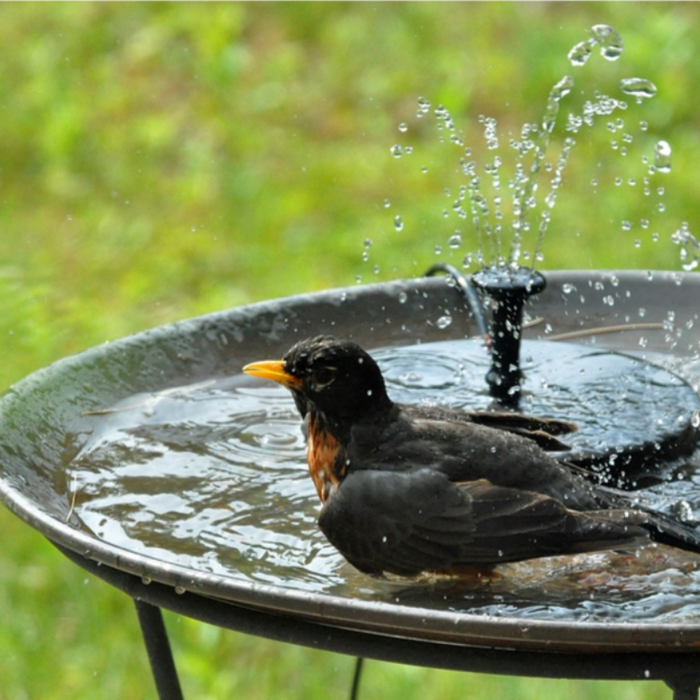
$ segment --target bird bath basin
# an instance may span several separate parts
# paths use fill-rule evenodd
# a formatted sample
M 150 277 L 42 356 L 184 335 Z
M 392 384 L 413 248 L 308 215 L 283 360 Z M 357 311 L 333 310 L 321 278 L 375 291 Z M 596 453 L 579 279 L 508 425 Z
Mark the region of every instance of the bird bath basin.
M 479 341 L 468 340 L 478 332 L 458 291 L 438 277 L 328 291 L 251 305 L 172 324 L 101 346 L 43 369 L 11 388 L 0 400 L 0 499 L 16 514 L 47 537 L 76 562 L 142 600 L 255 633 L 378 658 L 468 669 L 464 648 L 509 649 L 525 653 L 564 652 L 610 664 L 617 654 L 636 653 L 634 666 L 610 667 L 595 677 L 665 678 L 683 668 L 677 659 L 665 671 L 658 661 L 672 654 L 693 659 L 700 640 L 700 556 L 653 545 L 637 553 L 606 553 L 506 565 L 494 580 L 456 583 L 448 580 L 376 580 L 352 570 L 316 529 L 317 500 L 304 463 L 303 436 L 291 400 L 283 390 L 241 375 L 241 366 L 262 357 L 278 357 L 297 339 L 326 332 L 355 339 L 379 359 L 394 397 L 407 402 L 432 398 L 474 407 L 489 403 L 487 393 L 472 392 L 467 376 L 482 382 L 489 361 Z M 646 376 L 646 386 L 660 385 L 665 407 L 640 434 L 653 435 L 654 425 L 670 415 L 696 423 L 700 331 L 694 299 L 700 295 L 700 277 L 673 273 L 549 272 L 547 290 L 527 301 L 527 317 L 541 320 L 523 331 L 524 410 L 545 413 L 559 371 L 570 372 L 581 356 L 610 358 L 609 350 L 628 354 Z M 668 463 L 677 480 L 662 485 L 672 502 L 694 511 L 700 510 L 700 469 L 689 455 Z M 610 403 L 625 421 L 623 384 L 610 388 Z M 552 344 L 572 333 L 576 337 L 555 363 L 550 360 Z M 230 611 L 253 616 L 248 624 L 221 622 Z M 294 626 L 325 630 L 311 641 L 293 631 Z M 426 357 L 439 360 L 430 375 L 422 374 Z M 574 669 L 569 658 L 561 675 L 592 672 Z M 592 431 L 578 439 L 584 452 Z M 497 670 L 481 658 L 481 670 Z

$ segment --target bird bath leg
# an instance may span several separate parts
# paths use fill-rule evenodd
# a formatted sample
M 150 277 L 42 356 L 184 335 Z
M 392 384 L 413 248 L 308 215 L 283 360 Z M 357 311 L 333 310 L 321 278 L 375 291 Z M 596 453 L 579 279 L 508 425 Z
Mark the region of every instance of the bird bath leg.
M 698 700 L 698 691 L 700 687 L 700 676 L 682 676 L 672 679 L 664 679 L 665 682 L 673 692 L 673 700 Z
M 164 624 L 161 609 L 151 604 L 135 598 L 134 600 L 155 683 L 160 700 L 183 700 L 183 697 L 166 630 Z

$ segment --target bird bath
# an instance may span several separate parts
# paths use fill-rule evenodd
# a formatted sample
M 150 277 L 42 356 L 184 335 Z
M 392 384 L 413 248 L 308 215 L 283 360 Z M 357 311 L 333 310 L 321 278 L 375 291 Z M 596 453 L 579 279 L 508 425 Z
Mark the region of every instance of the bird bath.
M 326 291 L 242 307 L 153 329 L 67 358 L 21 381 L 0 398 L 0 500 L 76 563 L 128 593 L 136 602 L 160 695 L 174 699 L 181 696 L 158 611 L 161 607 L 212 623 L 268 637 L 368 657 L 454 669 L 573 678 L 664 679 L 679 700 L 696 699 L 700 675 L 700 557 L 656 544 L 631 552 L 607 552 L 503 565 L 489 580 L 375 579 L 356 573 L 323 538 L 316 526 L 317 500 L 304 463 L 304 438 L 291 398 L 280 388 L 268 386 L 240 373 L 247 362 L 281 355 L 298 339 L 327 332 L 357 341 L 379 360 L 394 399 L 406 402 L 432 401 L 483 409 L 493 400 L 484 379 L 490 366 L 476 319 L 458 286 L 442 278 L 424 278 Z M 527 300 L 516 385 L 522 411 L 576 420 L 582 428 L 571 440 L 572 455 L 583 463 L 601 465 L 601 477 L 631 488 L 681 519 L 691 520 L 700 509 L 700 461 L 695 449 L 700 412 L 700 329 L 694 300 L 700 293 L 700 279 L 688 273 L 547 272 L 547 287 Z M 568 84 L 561 83 L 545 117 L 551 121 Z M 582 41 L 571 59 L 584 63 L 593 45 Z M 604 32 L 598 37 L 611 58 L 619 48 Z M 520 249 L 523 219 L 518 212 L 515 248 Z M 520 205 L 529 199 L 528 184 L 520 180 Z
M 243 307 L 154 329 L 60 361 L 13 386 L 0 401 L 0 425 L 2 429 L 0 496 L 6 505 L 78 563 L 144 601 L 238 629 L 360 655 L 446 667 L 515 672 L 512 649 L 525 653 L 524 660 L 542 652 L 550 667 L 540 661 L 522 673 L 579 677 L 662 678 L 669 682 L 697 667 L 700 638 L 700 583 L 696 557 L 652 545 L 638 555 L 595 554 L 568 561 L 507 565 L 501 578 L 485 586 L 454 585 L 447 581 L 376 580 L 355 573 L 315 531 L 316 496 L 303 466 L 303 440 L 290 400 L 282 391 L 244 377 L 239 369 L 254 358 L 279 355 L 297 339 L 331 329 L 364 345 L 384 363 L 391 387 L 408 400 L 439 389 L 450 401 L 459 396 L 467 364 L 478 361 L 470 349 L 476 326 L 458 290 L 439 277 L 327 291 Z M 658 272 L 650 282 L 646 273 L 551 272 L 546 290 L 526 302 L 527 316 L 543 320 L 524 330 L 524 395 L 529 394 L 530 375 L 539 383 L 533 394 L 546 393 L 547 365 L 529 373 L 556 337 L 577 333 L 577 347 L 597 354 L 620 350 L 672 370 L 681 396 L 700 381 L 700 327 L 692 300 L 700 291 L 700 281 L 694 276 Z M 693 457 L 674 463 L 688 508 L 699 508 Z M 422 353 L 440 358 L 435 374 L 420 378 Z M 433 322 L 448 312 L 454 323 L 442 328 Z M 676 310 L 674 330 L 667 325 L 667 308 Z M 644 324 L 633 325 L 640 308 L 645 309 Z M 610 292 L 616 297 L 614 307 L 604 301 Z M 496 650 L 486 663 L 483 649 Z

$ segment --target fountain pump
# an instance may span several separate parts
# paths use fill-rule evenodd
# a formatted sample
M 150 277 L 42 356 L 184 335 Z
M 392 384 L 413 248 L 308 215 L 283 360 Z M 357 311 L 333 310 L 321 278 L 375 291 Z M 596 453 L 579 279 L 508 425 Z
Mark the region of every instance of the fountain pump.
M 491 396 L 503 407 L 517 409 L 521 394 L 520 344 L 522 336 L 522 324 L 523 308 L 527 298 L 544 290 L 547 284 L 544 276 L 531 268 L 510 266 L 484 268 L 467 280 L 462 273 L 452 266 L 444 264 L 436 264 L 425 273 L 430 277 L 438 272 L 445 272 L 450 275 L 465 297 L 491 353 L 492 363 L 486 377 Z M 492 312 L 489 323 L 484 308 L 489 306 Z

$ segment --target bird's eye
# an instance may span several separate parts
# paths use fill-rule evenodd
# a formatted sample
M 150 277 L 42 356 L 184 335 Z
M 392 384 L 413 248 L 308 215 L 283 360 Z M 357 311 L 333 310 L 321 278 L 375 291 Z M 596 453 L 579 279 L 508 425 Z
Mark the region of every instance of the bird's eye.
M 325 388 L 333 382 L 336 376 L 336 367 L 321 367 L 315 371 L 313 375 L 314 385 L 314 389 L 318 391 Z

